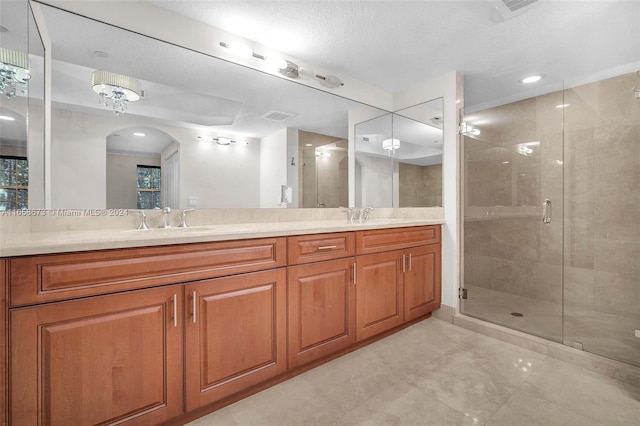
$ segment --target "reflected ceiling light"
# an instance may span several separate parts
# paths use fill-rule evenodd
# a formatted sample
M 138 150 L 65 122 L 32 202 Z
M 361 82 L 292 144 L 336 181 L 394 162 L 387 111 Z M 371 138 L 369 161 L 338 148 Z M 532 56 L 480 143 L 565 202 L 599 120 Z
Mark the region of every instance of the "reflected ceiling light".
M 534 83 L 540 81 L 543 77 L 544 76 L 539 74 L 537 75 L 532 75 L 524 78 L 520 80 L 521 83 L 528 84 Z
M 28 55 L 26 53 L 3 48 L 0 48 L 0 90 L 7 98 L 11 99 L 16 96 L 17 87 L 21 87 L 21 95 L 26 96 L 28 89 L 28 81 L 30 76 Z
M 15 121 L 15 118 L 14 117 L 6 116 L 2 115 L 1 117 L 0 115 L 0 120 L 11 121 Z
M 559 109 L 568 107 L 571 105 L 569 104 L 560 104 L 555 107 L 555 108 Z
M 212 142 L 216 141 L 215 142 L 220 145 L 226 146 L 227 145 L 233 144 L 240 145 L 247 145 L 250 143 L 246 141 L 238 141 L 232 140 L 226 137 L 218 136 L 220 137 L 212 136 L 206 136 L 202 135 L 204 136 L 197 136 L 198 139 L 203 141 Z
M 133 135 L 138 137 L 142 137 L 147 136 L 143 133 L 139 132 L 134 132 Z
M 383 140 L 382 145 L 382 146 L 385 151 L 389 151 L 393 152 L 396 150 L 400 148 L 400 140 L 398 139 L 392 138 L 394 139 L 387 139 Z
M 460 134 L 477 136 L 481 133 L 480 129 L 476 128 L 473 127 L 466 122 L 462 122 L 460 125 Z
M 113 73 L 106 71 L 97 70 L 92 73 L 92 88 L 95 93 L 99 95 L 99 103 L 109 110 L 110 107 L 116 116 L 126 112 L 128 103 L 138 101 L 141 93 L 140 84 L 138 80 L 131 77 Z

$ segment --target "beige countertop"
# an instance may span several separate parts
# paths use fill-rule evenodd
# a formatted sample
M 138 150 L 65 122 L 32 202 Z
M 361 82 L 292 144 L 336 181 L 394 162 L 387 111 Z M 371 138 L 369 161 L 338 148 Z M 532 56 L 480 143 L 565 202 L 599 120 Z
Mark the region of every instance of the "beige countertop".
M 170 228 L 166 229 L 152 228 L 147 230 L 125 229 L 108 229 L 62 230 L 43 232 L 25 232 L 5 233 L 0 240 L 0 257 L 4 257 L 123 248 L 206 242 L 284 236 L 389 228 L 443 224 L 445 219 L 389 218 L 381 218 L 362 223 L 351 224 L 344 220 L 322 220 L 206 225 L 195 225 L 188 228 Z

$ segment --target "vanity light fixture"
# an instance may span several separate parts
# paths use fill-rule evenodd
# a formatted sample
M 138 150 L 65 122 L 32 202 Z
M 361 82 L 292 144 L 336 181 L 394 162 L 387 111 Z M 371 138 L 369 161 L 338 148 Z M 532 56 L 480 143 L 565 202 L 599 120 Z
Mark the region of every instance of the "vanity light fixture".
M 312 68 L 305 66 L 300 67 L 296 64 L 277 55 L 269 55 L 265 56 L 254 51 L 248 46 L 242 43 L 236 42 L 220 42 L 219 45 L 230 50 L 240 57 L 253 57 L 265 61 L 269 67 L 283 75 L 290 78 L 298 78 L 302 76 L 316 79 L 322 86 L 333 89 L 345 85 L 338 77 L 331 75 L 324 75 L 316 74 Z
M 111 108 L 115 115 L 120 115 L 126 113 L 128 103 L 138 101 L 141 93 L 140 84 L 138 80 L 132 77 L 117 74 L 107 71 L 96 70 L 92 74 L 92 89 L 99 97 L 99 104 L 103 105 L 107 109 Z
M 28 89 L 28 82 L 31 77 L 29 69 L 29 61 L 26 53 L 4 48 L 0 48 L 0 90 L 6 97 L 10 99 L 14 98 L 18 87 L 21 87 L 21 96 L 26 96 Z
M 265 61 L 269 67 L 288 77 L 294 78 L 298 78 L 298 66 L 294 63 L 287 60 L 276 55 L 265 56 L 255 52 L 248 46 L 242 43 L 236 42 L 219 42 L 220 46 L 228 49 L 235 54 L 241 57 L 253 57 Z

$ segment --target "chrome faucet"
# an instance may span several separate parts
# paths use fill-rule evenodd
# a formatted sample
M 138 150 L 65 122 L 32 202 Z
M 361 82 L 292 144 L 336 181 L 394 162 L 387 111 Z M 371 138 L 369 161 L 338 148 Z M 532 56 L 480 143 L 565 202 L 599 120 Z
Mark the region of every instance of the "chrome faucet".
M 146 222 L 146 214 L 144 210 L 137 210 L 137 211 L 139 214 L 140 221 L 138 226 L 137 227 L 138 230 L 145 230 L 149 229 L 149 227 Z
M 359 210 L 355 207 L 350 207 L 352 208 L 343 208 L 343 211 L 347 213 L 347 218 L 348 222 L 352 224 L 355 223 L 356 218 L 359 214 Z
M 169 207 L 164 207 L 162 210 L 162 214 L 160 222 L 159 228 L 169 228 L 171 227 L 169 214 L 171 213 L 171 208 Z
M 369 218 L 369 214 L 375 209 L 372 207 L 366 207 L 362 209 L 361 209 L 359 213 L 359 220 L 358 218 L 359 223 L 366 223 Z
M 191 208 L 193 209 L 186 209 L 182 211 L 180 218 L 180 224 L 177 226 L 180 228 L 187 228 L 189 227 L 186 221 L 187 217 L 187 213 L 190 212 L 194 211 L 195 209 Z

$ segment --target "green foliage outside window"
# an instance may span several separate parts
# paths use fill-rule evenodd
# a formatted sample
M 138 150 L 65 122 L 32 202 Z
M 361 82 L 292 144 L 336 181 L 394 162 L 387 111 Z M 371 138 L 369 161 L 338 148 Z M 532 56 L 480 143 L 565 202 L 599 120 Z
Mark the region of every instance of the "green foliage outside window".
M 149 209 L 160 208 L 162 207 L 161 196 L 161 171 L 160 167 L 139 165 L 137 167 L 137 209 Z
M 16 157 L 0 156 L 0 211 L 13 210 L 24 210 L 28 208 L 28 191 L 29 175 L 28 160 L 23 157 Z

